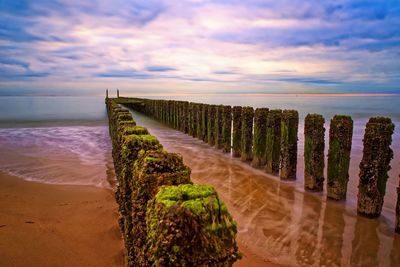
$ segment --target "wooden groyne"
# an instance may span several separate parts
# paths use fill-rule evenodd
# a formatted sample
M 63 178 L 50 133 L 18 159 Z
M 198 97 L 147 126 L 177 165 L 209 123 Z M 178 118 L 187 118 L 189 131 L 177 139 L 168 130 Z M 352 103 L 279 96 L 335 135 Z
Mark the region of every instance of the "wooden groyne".
M 171 103 L 180 107 L 192 107 L 197 105 L 201 108 L 183 108 L 179 118 L 181 122 L 191 121 L 195 118 L 201 118 L 198 124 L 201 129 L 197 129 L 197 133 L 202 133 L 198 138 L 217 148 L 227 152 L 231 151 L 233 157 L 239 157 L 257 168 L 262 168 L 268 173 L 279 176 L 283 180 L 296 180 L 299 114 L 294 110 L 270 110 L 266 108 L 259 108 L 254 111 L 253 107 L 228 106 L 191 103 L 184 101 L 156 100 L 137 98 L 119 98 L 118 102 L 137 111 L 142 112 L 164 123 L 168 124 L 164 117 L 159 115 L 170 112 L 165 108 Z M 363 158 L 360 164 L 360 176 L 358 200 L 358 214 L 369 217 L 376 217 L 380 215 L 383 203 L 390 162 L 393 157 L 391 146 L 394 125 L 389 118 L 370 118 L 367 125 L 364 140 Z M 327 198 L 334 200 L 342 200 L 346 198 L 353 130 L 353 122 L 351 116 L 341 115 L 335 115 L 330 122 L 327 174 Z M 319 192 L 323 191 L 325 167 L 325 120 L 321 114 L 308 114 L 305 119 L 304 166 L 305 177 L 304 184 L 305 190 Z M 396 232 L 399 232 L 400 194 L 398 189 L 398 202 L 396 212 Z M 188 133 L 185 127 L 178 129 L 183 132 Z
M 190 168 L 184 165 L 182 157 L 178 154 L 166 152 L 156 137 L 150 134 L 146 128 L 138 126 L 129 111 L 119 105 L 117 99 L 106 98 L 106 103 L 109 122 L 109 131 L 112 142 L 112 152 L 117 180 L 116 200 L 119 206 L 120 219 L 119 224 L 124 240 L 126 251 L 126 266 L 230 266 L 240 257 L 236 241 L 237 225 L 215 190 L 212 186 L 193 184 L 190 177 Z M 151 108 L 152 114 L 172 127 L 186 131 L 186 126 L 193 125 L 195 118 L 189 119 L 187 124 L 182 118 L 195 110 L 190 108 L 186 110 L 187 104 L 175 102 L 156 102 Z M 140 101 L 129 100 L 129 106 L 142 112 L 149 112 L 149 106 Z

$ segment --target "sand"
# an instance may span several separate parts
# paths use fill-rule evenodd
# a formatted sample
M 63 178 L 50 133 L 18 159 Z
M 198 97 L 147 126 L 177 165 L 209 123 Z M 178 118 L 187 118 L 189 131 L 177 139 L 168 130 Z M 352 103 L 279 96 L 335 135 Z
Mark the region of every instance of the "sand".
M 0 266 L 124 266 L 123 243 L 117 224 L 117 207 L 112 190 L 85 186 L 50 185 L 26 181 L 0 172 Z

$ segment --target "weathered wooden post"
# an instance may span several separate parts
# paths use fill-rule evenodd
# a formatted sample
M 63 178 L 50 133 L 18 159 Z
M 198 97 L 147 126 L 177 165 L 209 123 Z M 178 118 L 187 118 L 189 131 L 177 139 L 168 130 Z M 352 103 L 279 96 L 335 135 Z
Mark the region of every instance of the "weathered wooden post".
M 242 115 L 242 107 L 240 106 L 234 106 L 233 109 L 233 124 L 232 143 L 232 153 L 234 157 L 240 157 L 241 155 L 241 143 Z
M 346 199 L 347 185 L 349 178 L 350 155 L 352 143 L 353 125 L 353 121 L 350 116 L 339 115 L 335 115 L 332 119 L 330 124 L 329 139 L 328 164 L 327 169 L 327 197 L 336 200 Z
M 194 103 L 190 102 L 189 104 L 188 113 L 188 135 L 193 136 L 193 111 L 194 111 L 193 109 Z
M 223 125 L 222 127 L 223 111 L 224 106 L 222 105 L 218 105 L 216 108 L 216 112 L 215 131 L 215 145 L 218 149 L 222 149 L 223 145 L 223 140 L 222 131 Z
M 382 209 L 388 176 L 388 172 L 390 169 L 390 162 L 393 157 L 393 152 L 390 146 L 392 142 L 392 135 L 394 131 L 394 125 L 390 118 L 378 117 L 374 117 L 369 119 L 367 124 L 363 141 L 363 157 L 360 166 L 360 179 L 358 189 L 358 206 L 357 210 L 359 214 L 369 217 L 378 217 L 380 214 Z
M 298 130 L 299 116 L 297 110 L 283 110 L 282 114 L 281 129 L 281 139 L 280 162 L 280 178 L 283 180 L 296 180 L 297 160 L 297 154 L 298 134 Z
M 252 160 L 252 154 L 253 132 L 253 125 L 254 109 L 251 107 L 244 107 L 242 110 L 242 130 L 241 141 L 242 139 L 241 146 L 241 160 L 245 161 L 249 161 Z
M 207 142 L 207 136 L 208 130 L 207 132 L 208 126 L 208 110 L 209 106 L 208 104 L 204 104 L 203 103 L 201 112 L 202 114 L 202 140 L 205 142 Z
M 208 109 L 208 124 L 207 131 L 208 129 L 207 136 L 207 140 L 209 145 L 214 146 L 215 144 L 215 130 L 216 112 L 216 105 L 210 105 Z
M 222 121 L 222 132 L 223 142 L 222 151 L 225 153 L 230 153 L 231 149 L 231 145 L 232 125 L 232 110 L 231 106 L 224 106 L 223 108 Z
M 183 104 L 183 132 L 187 134 L 189 133 L 189 102 L 185 101 Z
M 267 120 L 266 128 L 267 126 L 266 139 L 266 160 L 265 171 L 272 174 L 277 175 L 279 174 L 280 155 L 281 135 L 281 128 L 282 110 L 278 109 L 268 111 Z
M 202 128 L 203 124 L 202 121 L 203 117 L 202 115 L 202 111 L 204 104 L 197 104 L 197 110 L 196 108 L 197 116 L 196 134 L 196 137 L 201 140 L 203 139 L 203 135 L 202 134 L 203 130 Z
M 109 97 L 108 93 L 108 89 L 106 89 L 106 99 L 110 98 Z
M 265 166 L 266 162 L 265 156 L 266 146 L 266 127 L 267 117 L 269 109 L 267 108 L 256 108 L 254 114 L 254 126 L 253 149 L 253 159 L 251 165 L 254 167 L 260 167 Z
M 399 187 L 397 187 L 397 198 L 396 213 L 396 217 L 395 232 L 400 234 L 400 184 L 399 182 Z
M 324 160 L 324 155 L 325 143 L 324 138 L 325 132 L 324 123 L 325 121 L 322 115 L 316 114 L 308 114 L 305 119 L 304 134 L 305 134 L 304 145 L 304 183 L 305 189 L 318 192 L 323 191 L 324 175 L 324 168 L 325 164 Z

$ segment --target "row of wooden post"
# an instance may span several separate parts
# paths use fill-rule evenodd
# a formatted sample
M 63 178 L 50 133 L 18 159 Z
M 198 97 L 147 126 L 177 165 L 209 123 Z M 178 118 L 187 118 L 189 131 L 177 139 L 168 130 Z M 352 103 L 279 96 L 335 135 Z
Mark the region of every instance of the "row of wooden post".
M 185 101 L 140 99 L 145 102 L 145 112 L 172 127 L 202 140 L 226 153 L 231 153 L 235 157 L 239 157 L 244 161 L 250 161 L 252 166 L 264 169 L 268 174 L 279 175 L 282 180 L 295 180 L 297 167 L 297 152 L 299 116 L 297 110 L 287 110 L 245 107 L 191 103 Z M 368 217 L 377 217 L 381 214 L 390 165 L 390 161 L 393 157 L 391 146 L 394 125 L 390 118 L 374 117 L 369 119 L 365 129 L 363 156 L 360 166 L 360 179 L 358 197 L 358 213 Z M 346 198 L 353 130 L 353 119 L 349 116 L 335 115 L 330 122 L 328 159 L 327 164 L 327 197 L 336 200 L 342 200 Z M 304 186 L 306 190 L 317 192 L 323 192 L 325 161 L 325 121 L 322 115 L 316 114 L 308 114 L 305 119 L 304 130 Z M 397 203 L 396 214 L 396 231 L 400 232 L 399 208 L 399 203 Z M 400 189 L 398 188 L 398 202 L 400 198 Z

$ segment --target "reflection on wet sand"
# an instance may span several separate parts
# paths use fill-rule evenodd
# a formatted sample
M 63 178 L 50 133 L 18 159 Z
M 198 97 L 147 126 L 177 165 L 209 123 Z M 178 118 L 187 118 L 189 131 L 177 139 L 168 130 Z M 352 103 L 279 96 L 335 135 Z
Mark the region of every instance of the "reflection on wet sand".
M 238 239 L 254 253 L 270 261 L 289 266 L 400 266 L 400 245 L 399 236 L 394 237 L 393 226 L 385 215 L 378 219 L 368 219 L 355 215 L 354 199 L 349 198 L 344 202 L 326 201 L 325 194 L 319 194 L 304 192 L 301 182 L 280 182 L 278 178 L 267 175 L 261 170 L 253 169 L 250 165 L 223 153 L 196 139 L 174 130 L 140 114 L 134 113 L 135 118 L 139 124 L 148 127 L 149 131 L 156 136 L 168 151 L 180 153 L 184 158 L 186 164 L 192 168 L 192 181 L 214 185 L 238 223 Z

